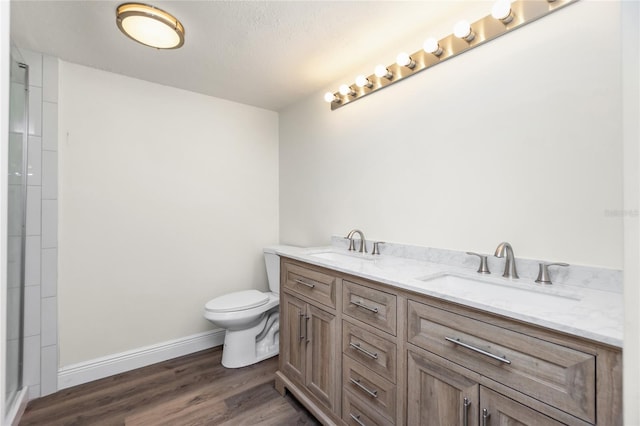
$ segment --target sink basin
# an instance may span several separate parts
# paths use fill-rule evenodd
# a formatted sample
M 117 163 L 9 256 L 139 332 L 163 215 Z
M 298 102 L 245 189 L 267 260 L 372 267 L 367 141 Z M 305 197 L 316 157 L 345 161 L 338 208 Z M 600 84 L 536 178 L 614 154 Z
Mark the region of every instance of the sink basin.
M 509 306 L 530 305 L 543 306 L 549 308 L 566 308 L 578 302 L 581 298 L 579 293 L 556 287 L 539 285 L 532 283 L 513 281 L 499 278 L 487 277 L 480 279 L 450 274 L 419 278 L 419 280 L 429 285 L 429 289 L 460 297 L 468 298 L 495 306 Z
M 374 260 L 373 256 L 368 254 L 354 253 L 340 253 L 332 251 L 325 251 L 327 252 L 314 253 L 309 256 L 331 261 L 340 262 L 359 260 L 363 260 L 370 261 Z

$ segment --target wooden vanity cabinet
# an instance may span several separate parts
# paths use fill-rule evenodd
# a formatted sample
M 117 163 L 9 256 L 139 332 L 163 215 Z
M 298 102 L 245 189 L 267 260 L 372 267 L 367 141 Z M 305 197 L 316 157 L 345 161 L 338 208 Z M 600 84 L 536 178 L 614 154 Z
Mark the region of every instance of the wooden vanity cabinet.
M 336 277 L 318 268 L 309 267 L 292 261 L 283 261 L 281 263 L 280 326 L 280 351 L 279 370 L 276 374 L 276 388 L 283 394 L 287 388 L 320 420 L 326 424 L 335 424 L 338 419 L 341 401 L 339 373 L 340 363 L 335 362 L 340 353 L 340 337 L 336 312 L 336 292 L 339 286 Z
M 481 384 L 483 381 L 482 376 L 436 355 L 418 348 L 408 349 L 407 377 L 407 425 L 447 426 L 451 425 L 474 426 L 509 425 L 528 425 L 545 426 L 576 425 L 585 426 L 589 424 L 541 404 L 536 411 L 529 405 L 536 405 L 534 400 L 521 395 L 518 402 Z
M 621 354 L 619 350 L 516 321 L 431 298 L 410 296 L 412 300 L 407 300 L 407 349 L 408 425 L 438 425 L 455 424 L 488 426 L 497 425 L 622 425 L 621 397 Z
M 560 426 L 565 424 L 537 411 L 504 396 L 485 387 L 480 386 L 480 403 L 483 410 L 480 414 L 480 423 L 482 426 L 497 425 L 516 425 L 521 424 L 525 425 L 548 426 Z M 575 424 L 582 424 L 587 425 L 587 424 L 575 420 Z
M 432 306 L 410 300 L 408 304 L 408 341 L 442 357 L 496 381 L 563 410 L 585 421 L 595 422 L 596 395 L 595 356 L 502 327 Z
M 281 369 L 293 381 L 302 386 L 327 408 L 331 410 L 335 409 L 336 391 L 332 361 L 336 345 L 336 317 L 332 314 L 287 294 L 283 296 L 282 317 L 287 331 L 280 334 L 283 340 L 281 356 Z
M 343 302 L 342 317 L 343 331 L 342 340 L 343 362 L 343 384 L 342 391 L 346 405 L 343 409 L 342 418 L 347 424 L 358 426 L 379 426 L 396 424 L 398 411 L 397 360 L 397 296 L 365 280 L 350 279 L 343 279 Z M 366 416 L 366 420 L 361 418 L 358 409 Z
M 351 318 L 361 321 L 366 324 L 381 330 L 393 336 L 396 336 L 397 312 L 397 297 L 395 294 L 380 290 L 371 287 L 371 283 L 364 284 L 360 282 L 353 282 L 356 280 L 343 280 L 343 313 Z
M 455 365 L 444 360 L 439 361 L 436 355 L 414 348 L 407 351 L 407 424 L 442 426 L 456 425 L 469 426 L 478 424 L 479 402 L 479 377 L 474 377 Z
M 281 267 L 280 367 L 276 375 L 276 388 L 283 394 L 287 388 L 325 425 L 384 426 L 397 425 L 428 426 L 585 425 L 622 426 L 622 357 L 619 349 L 495 314 L 293 260 L 283 257 Z

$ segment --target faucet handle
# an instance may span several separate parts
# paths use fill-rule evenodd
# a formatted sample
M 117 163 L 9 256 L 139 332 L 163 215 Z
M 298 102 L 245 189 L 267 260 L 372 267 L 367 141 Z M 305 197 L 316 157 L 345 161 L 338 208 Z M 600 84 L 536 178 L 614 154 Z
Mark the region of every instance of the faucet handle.
M 386 242 L 380 241 L 375 241 L 377 242 L 373 242 L 372 255 L 380 255 L 379 246 L 379 244 L 383 244 Z
M 537 283 L 548 284 L 552 284 L 549 274 L 548 267 L 551 266 L 558 266 L 567 267 L 571 265 L 564 263 L 559 262 L 553 263 L 549 263 L 539 262 L 539 272 L 537 277 L 535 281 Z
M 487 255 L 483 255 L 478 253 L 472 252 L 466 252 L 466 254 L 471 255 L 478 256 L 480 259 L 480 263 L 479 268 L 476 272 L 483 274 L 489 274 L 491 273 L 488 267 L 487 259 Z
M 349 244 L 348 251 L 355 251 L 355 244 L 352 236 L 355 231 L 356 230 L 352 230 L 343 238 L 349 240 Z
M 352 237 L 346 236 L 345 239 L 349 240 L 349 244 L 348 251 L 355 251 L 355 245 L 354 241 Z

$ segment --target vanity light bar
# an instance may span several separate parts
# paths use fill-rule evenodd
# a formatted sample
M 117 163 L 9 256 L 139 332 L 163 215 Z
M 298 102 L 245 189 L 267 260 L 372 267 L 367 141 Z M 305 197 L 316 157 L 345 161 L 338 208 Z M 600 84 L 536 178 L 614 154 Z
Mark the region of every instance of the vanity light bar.
M 399 54 L 397 62 L 388 66 L 378 65 L 374 73 L 368 76 L 358 76 L 356 84 L 342 85 L 339 91 L 334 93 L 328 91 L 325 95 L 325 100 L 330 104 L 331 110 L 337 109 L 376 91 L 402 80 L 460 54 L 545 16 L 578 0 L 519 0 L 510 4 L 509 11 L 509 0 L 498 0 L 494 6 L 491 14 L 469 25 L 462 34 L 464 21 L 460 21 L 456 26 L 455 31 L 458 36 L 451 34 L 440 40 L 428 39 L 424 48 L 410 55 L 403 53 Z

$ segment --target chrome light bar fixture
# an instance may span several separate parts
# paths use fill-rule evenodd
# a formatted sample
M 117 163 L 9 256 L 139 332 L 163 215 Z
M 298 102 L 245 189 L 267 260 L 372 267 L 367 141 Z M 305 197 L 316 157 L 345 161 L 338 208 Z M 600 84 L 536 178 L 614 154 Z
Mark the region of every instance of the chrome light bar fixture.
M 455 25 L 453 33 L 439 40 L 431 37 L 425 41 L 422 49 L 410 55 L 404 52 L 399 54 L 394 64 L 388 66 L 380 65 L 376 66 L 373 74 L 367 77 L 363 75 L 356 77 L 355 83 L 350 85 L 342 84 L 336 93 L 327 92 L 324 97 L 326 102 L 330 103 L 331 110 L 337 109 L 406 78 L 512 31 L 579 0 L 518 0 L 513 3 L 509 0 L 498 0 L 493 6 L 491 14 L 475 22 L 460 21 Z

